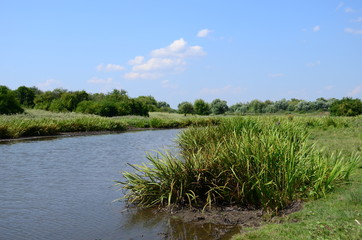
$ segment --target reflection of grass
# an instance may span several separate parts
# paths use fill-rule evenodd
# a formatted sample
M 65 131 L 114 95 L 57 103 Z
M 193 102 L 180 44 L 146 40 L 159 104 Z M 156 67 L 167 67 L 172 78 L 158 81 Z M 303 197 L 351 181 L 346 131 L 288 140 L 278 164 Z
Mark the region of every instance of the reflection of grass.
M 362 165 L 351 177 L 352 181 L 337 189 L 333 193 L 329 194 L 324 198 L 314 201 L 307 202 L 303 210 L 281 219 L 282 224 L 267 224 L 260 229 L 247 229 L 246 233 L 234 236 L 233 240 L 260 239 L 279 239 L 284 240 L 295 239 L 299 240 L 316 239 L 340 239 L 353 240 L 362 239 L 362 208 Z M 352 152 L 356 152 L 361 156 L 362 138 L 362 130 L 361 117 L 355 119 L 351 118 L 349 127 L 343 128 L 314 129 L 311 131 L 310 142 L 315 143 L 318 148 L 323 148 L 326 153 L 336 150 L 341 150 L 347 158 Z
M 125 198 L 142 206 L 181 204 L 187 204 L 191 206 L 212 206 L 222 204 L 231 204 L 261 207 L 269 211 L 275 212 L 287 206 L 298 198 L 319 197 L 330 191 L 337 184 L 347 179 L 359 160 L 356 155 L 346 158 L 339 154 L 322 154 L 307 142 L 307 134 L 304 122 L 300 119 L 294 121 L 284 118 L 245 117 L 225 120 L 219 125 L 202 128 L 191 128 L 180 134 L 178 142 L 180 146 L 182 159 L 167 153 L 156 158 L 149 155 L 150 165 L 135 165 L 136 173 L 124 172 L 126 181 L 122 183 L 123 188 L 130 190 Z M 319 119 L 306 119 L 313 124 L 319 124 Z

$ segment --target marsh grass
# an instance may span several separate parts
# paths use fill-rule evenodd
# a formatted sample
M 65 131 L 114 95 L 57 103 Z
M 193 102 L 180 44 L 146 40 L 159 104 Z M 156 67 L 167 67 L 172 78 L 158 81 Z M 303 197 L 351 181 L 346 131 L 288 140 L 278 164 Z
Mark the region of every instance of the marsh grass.
M 180 148 L 180 154 L 160 153 L 156 156 L 148 155 L 149 164 L 133 165 L 135 173 L 123 172 L 124 181 L 117 181 L 121 188 L 127 190 L 125 197 L 128 201 L 144 207 L 159 206 L 167 206 L 175 204 L 206 208 L 218 205 L 236 205 L 260 208 L 276 213 L 298 199 L 305 198 L 317 198 L 323 196 L 330 191 L 339 183 L 347 180 L 360 161 L 359 155 L 352 155 L 347 158 L 343 157 L 340 153 L 324 154 L 317 150 L 314 145 L 307 142 L 308 134 L 305 121 L 298 121 L 282 118 L 245 117 L 241 118 L 224 119 L 218 126 L 192 127 L 182 132 L 177 141 Z

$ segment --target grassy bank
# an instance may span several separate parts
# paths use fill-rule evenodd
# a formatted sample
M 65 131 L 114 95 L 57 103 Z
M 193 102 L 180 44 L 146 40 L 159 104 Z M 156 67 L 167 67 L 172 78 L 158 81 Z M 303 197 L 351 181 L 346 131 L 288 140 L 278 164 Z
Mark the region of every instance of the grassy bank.
M 280 223 L 267 223 L 259 229 L 244 229 L 245 233 L 234 236 L 233 240 L 270 239 L 286 240 L 293 239 L 299 240 L 316 239 L 344 239 L 353 240 L 362 239 L 362 166 L 360 165 L 356 172 L 350 177 L 351 181 L 347 184 L 340 185 L 335 191 L 323 198 L 305 203 L 303 210 L 279 219 Z M 328 154 L 336 150 L 342 151 L 343 155 L 348 158 L 353 152 L 361 156 L 362 152 L 362 121 L 361 117 L 344 120 L 350 126 L 341 128 L 335 127 L 310 129 L 311 134 L 308 141 L 314 144 Z
M 196 127 L 184 131 L 179 137 L 178 142 L 181 152 L 180 156 L 167 153 L 156 156 L 148 156 L 149 164 L 135 165 L 135 173 L 126 172 L 122 174 L 126 180 L 118 183 L 129 192 L 125 197 L 128 201 L 145 207 L 157 205 L 163 206 L 172 204 L 208 207 L 225 204 L 261 208 L 274 213 L 286 207 L 295 200 L 317 198 L 324 196 L 337 185 L 347 180 L 359 162 L 359 157 L 356 153 L 346 156 L 339 152 L 330 153 L 322 152 L 308 141 L 308 128 L 323 130 L 332 128 L 341 129 L 358 124 L 358 119 L 328 118 L 283 117 L 248 117 L 224 119 L 219 125 L 200 128 Z
M 0 139 L 11 139 L 24 137 L 56 135 L 65 132 L 84 132 L 107 131 L 125 131 L 129 129 L 140 128 L 182 128 L 195 125 L 199 126 L 219 124 L 220 118 L 212 117 L 184 117 L 178 114 L 158 113 L 151 113 L 149 117 L 143 117 L 133 116 L 109 118 L 92 115 L 72 113 L 53 113 L 41 110 L 27 110 L 24 114 L 10 115 L 0 115 Z

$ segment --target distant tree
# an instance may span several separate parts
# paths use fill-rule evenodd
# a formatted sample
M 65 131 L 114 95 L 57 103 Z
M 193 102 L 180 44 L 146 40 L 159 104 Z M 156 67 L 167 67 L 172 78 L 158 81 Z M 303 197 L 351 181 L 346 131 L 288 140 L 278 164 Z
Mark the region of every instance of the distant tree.
M 356 116 L 362 114 L 362 103 L 360 99 L 344 98 L 343 99 L 335 101 L 334 101 L 330 107 L 330 111 L 331 115 L 338 116 Z
M 264 107 L 265 109 L 265 105 L 262 101 L 255 99 L 256 100 L 252 100 L 248 105 L 248 112 L 253 113 L 263 113 L 265 112 Z
M 192 103 L 188 102 L 183 102 L 178 105 L 178 112 L 185 115 L 186 116 L 188 114 L 193 114 L 194 112 L 194 108 Z
M 15 93 L 5 86 L 0 86 L 0 114 L 13 114 L 25 112 L 24 111 L 23 107 L 22 109 L 19 102 L 16 98 L 16 97 Z
M 199 115 L 209 115 L 211 113 L 210 106 L 208 103 L 201 99 L 196 99 L 198 100 L 195 100 L 193 107 L 194 105 L 194 112 Z
M 314 107 L 316 111 L 328 111 L 330 105 L 326 99 L 322 98 L 318 98 L 314 103 Z
M 35 89 L 33 88 L 29 88 L 25 86 L 21 86 L 14 91 L 16 96 L 16 97 L 20 103 L 22 105 L 26 107 L 30 107 L 30 108 L 34 107 L 35 91 Z
M 288 109 L 289 105 L 288 101 L 285 99 L 281 99 L 283 100 L 276 101 L 274 104 L 275 110 L 278 111 L 286 111 Z
M 216 99 L 212 101 L 210 105 L 211 111 L 212 113 L 216 115 L 223 114 L 227 111 L 228 111 L 228 106 L 226 101 L 218 99 Z
M 158 110 L 158 106 L 157 106 L 158 104 L 156 100 L 153 96 L 140 96 L 136 98 L 136 99 L 144 104 L 148 109 L 148 111 L 152 112 L 156 112 Z
M 313 105 L 312 103 L 308 101 L 303 100 L 299 102 L 296 106 L 295 110 L 300 112 L 303 113 L 309 112 L 313 110 Z

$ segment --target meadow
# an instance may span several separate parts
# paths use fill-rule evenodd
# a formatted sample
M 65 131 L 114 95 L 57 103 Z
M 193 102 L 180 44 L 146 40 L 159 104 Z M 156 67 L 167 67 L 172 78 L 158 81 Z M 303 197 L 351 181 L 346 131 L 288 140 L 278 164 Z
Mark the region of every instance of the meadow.
M 113 132 L 119 132 L 136 129 L 154 129 L 177 128 L 183 128 L 194 125 L 201 126 L 218 124 L 220 121 L 220 117 L 198 117 L 194 116 L 180 117 L 183 115 L 168 113 L 150 113 L 150 117 L 133 116 L 117 117 L 103 117 L 89 114 L 73 113 L 57 113 L 41 110 L 27 109 L 25 113 L 13 115 L 0 115 L 0 139 L 15 139 L 27 137 L 44 136 L 55 136 L 64 133 L 81 132 L 84 134 L 91 134 L 95 132 L 100 132 L 104 131 Z

